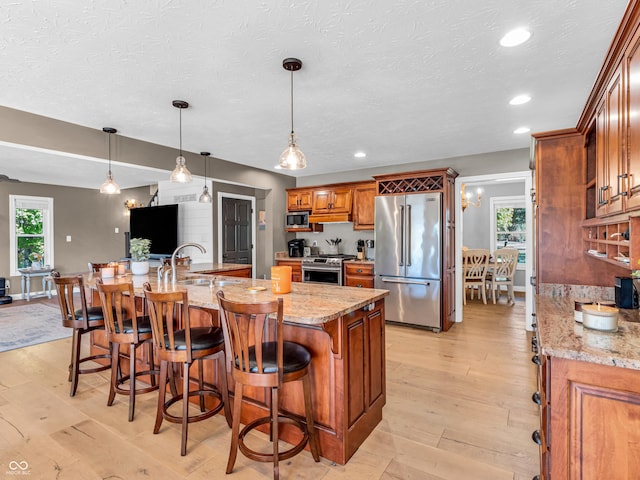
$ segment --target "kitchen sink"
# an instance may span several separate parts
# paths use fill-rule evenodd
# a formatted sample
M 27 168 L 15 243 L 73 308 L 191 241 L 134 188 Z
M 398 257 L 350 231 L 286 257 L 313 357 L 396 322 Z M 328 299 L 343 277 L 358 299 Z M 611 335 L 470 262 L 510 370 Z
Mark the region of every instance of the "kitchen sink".
M 205 278 L 199 277 L 201 278 L 190 278 L 178 281 L 177 284 L 182 285 L 202 286 L 215 287 L 221 287 L 227 285 L 231 285 L 241 283 L 241 280 L 231 279 L 220 279 L 213 277 Z

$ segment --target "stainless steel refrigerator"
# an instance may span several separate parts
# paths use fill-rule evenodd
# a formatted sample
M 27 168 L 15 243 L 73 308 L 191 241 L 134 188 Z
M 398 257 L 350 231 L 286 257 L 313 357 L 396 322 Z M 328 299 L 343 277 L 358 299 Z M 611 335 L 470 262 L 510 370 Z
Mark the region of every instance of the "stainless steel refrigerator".
M 375 198 L 375 287 L 389 290 L 390 294 L 385 300 L 386 320 L 430 328 L 436 331 L 441 330 L 442 230 L 441 211 L 442 193 L 426 193 L 394 196 L 379 196 Z

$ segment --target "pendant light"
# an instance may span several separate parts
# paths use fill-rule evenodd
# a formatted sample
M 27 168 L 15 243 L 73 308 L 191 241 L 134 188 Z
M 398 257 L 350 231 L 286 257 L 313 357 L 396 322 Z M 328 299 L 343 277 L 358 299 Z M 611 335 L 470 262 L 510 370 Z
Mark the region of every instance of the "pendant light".
M 111 170 L 111 135 L 116 133 L 118 131 L 114 128 L 108 127 L 104 127 L 102 131 L 108 134 L 108 148 L 109 168 L 107 178 L 100 188 L 100 193 L 105 194 L 120 194 L 120 188 L 113 178 Z
M 179 155 L 176 159 L 176 166 L 171 174 L 170 179 L 171 182 L 184 183 L 192 182 L 192 176 L 186 165 L 186 160 L 183 155 L 182 148 L 182 109 L 188 108 L 189 106 L 188 102 L 180 100 L 174 100 L 172 103 L 174 107 L 178 108 L 180 112 L 180 151 Z
M 200 154 L 202 155 L 204 160 L 205 174 L 204 186 L 203 191 L 199 198 L 199 203 L 212 203 L 212 198 L 208 190 L 207 181 L 207 161 L 210 154 L 209 152 L 201 152 Z
M 291 132 L 289 138 L 289 145 L 282 153 L 280 157 L 279 164 L 280 168 L 292 170 L 303 169 L 306 167 L 306 161 L 304 153 L 297 147 L 294 130 L 293 121 L 293 72 L 302 69 L 302 64 L 301 60 L 294 58 L 287 58 L 283 60 L 283 68 L 291 72 Z

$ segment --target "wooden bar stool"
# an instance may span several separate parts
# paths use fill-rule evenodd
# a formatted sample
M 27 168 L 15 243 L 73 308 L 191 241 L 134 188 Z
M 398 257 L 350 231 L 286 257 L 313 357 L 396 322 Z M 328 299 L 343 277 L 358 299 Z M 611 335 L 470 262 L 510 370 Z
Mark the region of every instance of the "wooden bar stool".
M 158 390 L 156 379 L 159 371 L 154 368 L 152 333 L 149 317 L 144 315 L 138 316 L 136 311 L 134 290 L 132 282 L 109 285 L 103 284 L 102 279 L 98 278 L 96 284 L 99 293 L 104 314 L 105 327 L 111 347 L 111 375 L 110 390 L 107 405 L 112 406 L 116 394 L 129 395 L 129 415 L 128 420 L 133 421 L 136 395 Z M 148 357 L 149 370 L 136 372 L 136 349 L 146 344 L 148 348 Z M 120 345 L 129 345 L 129 374 L 123 377 L 120 365 Z M 150 375 L 150 386 L 136 386 L 136 378 L 144 375 Z M 128 381 L 128 388 L 124 387 Z
M 305 347 L 296 343 L 283 340 L 283 298 L 268 302 L 244 304 L 225 299 L 223 292 L 219 290 L 217 294 L 226 347 L 235 384 L 232 440 L 226 473 L 231 473 L 235 463 L 238 448 L 248 458 L 262 462 L 273 462 L 274 479 L 279 480 L 279 461 L 288 459 L 304 450 L 308 442 L 314 461 L 319 462 L 319 455 L 311 402 L 311 382 L 308 374 L 311 360 L 311 355 Z M 252 421 L 240 431 L 239 427 L 240 423 L 243 395 L 243 388 L 245 386 L 269 388 L 271 395 L 271 415 Z M 296 417 L 279 411 L 279 390 L 285 382 L 302 380 L 306 420 L 306 426 Z M 270 424 L 270 439 L 273 444 L 273 453 L 262 453 L 251 449 L 245 444 L 244 439 L 250 431 L 263 424 Z M 302 432 L 303 436 L 300 442 L 282 453 L 278 449 L 280 423 L 292 424 Z M 269 323 L 274 324 L 274 328 L 269 329 Z
M 81 357 L 81 344 L 82 336 L 95 330 L 104 329 L 104 319 L 102 307 L 87 307 L 84 285 L 82 276 L 62 276 L 54 270 L 51 275 L 56 287 L 62 319 L 62 325 L 73 329 L 71 361 L 69 366 L 70 396 L 74 396 L 77 389 L 79 375 L 103 371 L 111 368 L 110 364 L 93 368 L 79 368 L 82 363 L 102 358 L 111 359 L 111 354 L 103 354 Z M 79 289 L 80 308 L 76 308 L 74 297 L 74 288 Z
M 224 408 L 227 423 L 231 428 L 231 414 L 229 406 L 225 361 L 224 339 L 222 331 L 219 327 L 190 327 L 188 294 L 185 290 L 166 292 L 151 292 L 149 284 L 145 282 L 144 291 L 148 306 L 156 355 L 160 364 L 158 405 L 154 430 L 154 434 L 158 433 L 163 419 L 173 423 L 182 423 L 181 455 L 186 455 L 187 436 L 188 424 L 210 418 Z M 204 385 L 202 359 L 217 359 L 221 392 L 216 389 L 208 388 Z M 182 393 L 175 393 L 172 380 L 172 398 L 166 400 L 167 377 L 174 365 L 182 364 L 183 369 L 182 374 L 183 380 Z M 198 361 L 198 390 L 189 391 L 189 368 L 194 361 Z M 201 414 L 189 416 L 189 397 L 199 396 Z M 182 399 L 182 416 L 176 416 L 169 413 L 169 407 Z M 204 396 L 212 396 L 218 399 L 217 405 L 207 410 L 204 403 Z

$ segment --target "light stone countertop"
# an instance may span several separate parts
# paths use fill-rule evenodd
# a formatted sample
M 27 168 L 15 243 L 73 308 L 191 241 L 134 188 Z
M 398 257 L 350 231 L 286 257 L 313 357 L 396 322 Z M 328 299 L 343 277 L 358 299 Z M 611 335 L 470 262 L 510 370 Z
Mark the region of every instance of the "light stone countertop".
M 203 308 L 218 309 L 216 294 L 218 290 L 222 290 L 228 299 L 247 303 L 269 301 L 279 297 L 284 299 L 283 306 L 285 322 L 312 325 L 320 325 L 361 308 L 383 298 L 389 294 L 387 290 L 292 282 L 292 292 L 276 295 L 271 292 L 271 280 L 254 279 L 235 277 L 226 277 L 222 275 L 211 275 L 212 278 L 234 282 L 223 286 L 195 285 L 176 285 L 175 290 L 187 290 L 190 305 Z M 105 284 L 109 284 L 133 281 L 136 296 L 143 296 L 142 286 L 144 282 L 149 282 L 153 291 L 174 290 L 170 283 L 166 287 L 162 282 L 159 289 L 155 271 L 151 271 L 149 275 L 134 275 L 128 274 L 122 277 L 108 278 L 103 280 Z M 94 287 L 95 274 L 85 274 L 85 280 L 89 286 Z M 254 293 L 249 291 L 249 287 L 262 287 L 266 290 Z M 179 275 L 179 280 L 185 277 Z
M 640 310 L 619 309 L 618 331 L 614 333 L 603 332 L 586 328 L 574 320 L 574 298 L 539 295 L 536 298 L 536 315 L 538 326 L 538 341 L 541 353 L 545 355 L 606 365 L 640 370 Z

